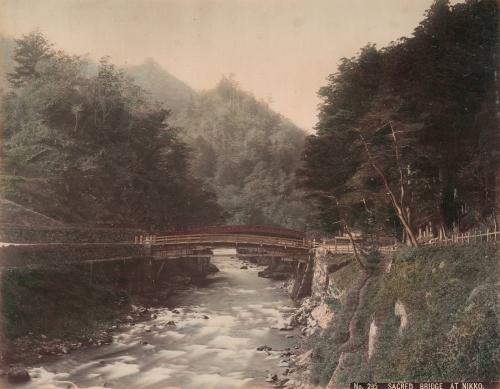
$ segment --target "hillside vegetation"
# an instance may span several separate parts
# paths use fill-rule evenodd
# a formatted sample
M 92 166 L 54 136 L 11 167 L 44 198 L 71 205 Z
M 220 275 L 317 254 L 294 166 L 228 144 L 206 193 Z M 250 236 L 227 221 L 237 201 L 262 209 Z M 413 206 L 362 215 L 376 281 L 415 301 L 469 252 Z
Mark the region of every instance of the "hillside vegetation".
M 476 227 L 492 227 L 500 221 L 495 196 L 499 164 L 499 141 L 495 90 L 498 42 L 498 6 L 494 0 L 468 1 L 452 5 L 446 0 L 437 0 L 428 10 L 424 19 L 409 38 L 400 38 L 383 49 L 367 44 L 356 57 L 342 59 L 337 72 L 330 75 L 327 84 L 318 91 L 322 101 L 315 135 L 307 137 L 304 153 L 304 166 L 301 172 L 302 184 L 314 195 L 325 230 L 333 231 L 342 227 L 341 218 L 352 227 L 367 233 L 391 235 L 415 245 L 419 228 L 431 228 L 434 234 L 446 235 L 453 231 L 464 231 Z
M 166 108 L 170 110 L 170 120 L 174 122 L 179 113 L 189 106 L 196 97 L 197 93 L 187 84 L 170 74 L 151 58 L 140 65 L 131 66 L 124 69 L 125 74 L 132 78 L 135 84 L 139 85 L 149 96 L 153 100 L 162 103 Z
M 224 78 L 214 89 L 198 93 L 163 69 L 151 58 L 143 64 L 119 70 L 106 57 L 98 64 L 57 50 L 37 31 L 17 40 L 2 37 L 1 43 L 12 56 L 3 58 L 7 70 L 2 108 L 7 121 L 3 135 L 5 142 L 4 174 L 0 182 L 3 196 L 28 210 L 39 212 L 64 222 L 79 223 L 99 223 L 164 228 L 201 224 L 262 224 L 304 229 L 309 209 L 295 183 L 294 175 L 300 161 L 305 133 L 287 119 L 272 111 L 268 105 L 241 89 L 234 80 Z
M 1 186 L 3 196 L 19 205 L 61 221 L 76 223 L 93 223 L 144 226 L 148 228 L 166 228 L 197 224 L 220 223 L 220 210 L 212 193 L 193 177 L 189 169 L 190 153 L 188 147 L 180 138 L 177 130 L 169 125 L 169 111 L 151 101 L 143 91 L 105 58 L 101 59 L 95 72 L 89 72 L 87 65 L 81 58 L 55 50 L 42 34 L 33 32 L 17 40 L 13 56 L 15 65 L 8 78 L 12 89 L 3 96 L 1 109 L 5 119 L 2 134 L 4 159 Z
M 223 78 L 215 89 L 201 93 L 177 120 L 182 127 L 184 140 L 194 149 L 192 169 L 193 174 L 204 182 L 217 193 L 218 203 L 226 213 L 228 224 L 256 224 L 273 225 L 303 229 L 305 226 L 308 209 L 295 185 L 294 175 L 299 163 L 305 134 L 287 119 L 272 111 L 268 106 L 240 88 L 234 80 Z
M 349 382 L 444 381 L 496 381 L 500 376 L 500 351 L 497 292 L 500 285 L 500 275 L 498 250 L 492 245 L 478 244 L 473 246 L 435 247 L 407 249 L 380 263 L 378 270 L 371 274 L 362 291 L 358 306 L 352 303 L 351 295 L 359 293 L 360 281 L 367 276 L 354 263 L 331 275 L 329 288 L 342 297 L 326 299 L 334 313 L 334 319 L 323 335 L 311 341 L 314 347 L 313 370 L 315 381 L 325 385 L 331 380 L 341 387 L 348 386 Z M 342 358 L 339 350 L 348 337 L 349 320 L 342 320 L 353 316 L 353 310 L 357 311 L 353 318 L 350 347 L 344 349 Z M 372 345 L 371 357 L 368 356 L 369 344 Z

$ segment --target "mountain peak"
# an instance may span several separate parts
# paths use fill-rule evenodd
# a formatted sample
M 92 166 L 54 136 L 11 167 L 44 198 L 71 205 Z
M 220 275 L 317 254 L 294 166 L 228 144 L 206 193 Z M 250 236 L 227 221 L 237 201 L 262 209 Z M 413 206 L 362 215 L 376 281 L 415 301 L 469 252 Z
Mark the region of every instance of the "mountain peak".
M 174 115 L 189 104 L 196 93 L 189 85 L 177 78 L 167 71 L 157 62 L 150 57 L 145 59 L 144 63 L 126 68 L 125 72 L 134 79 L 135 83 L 144 89 L 150 92 L 153 98 L 158 101 L 165 104 L 166 108 L 171 109 Z

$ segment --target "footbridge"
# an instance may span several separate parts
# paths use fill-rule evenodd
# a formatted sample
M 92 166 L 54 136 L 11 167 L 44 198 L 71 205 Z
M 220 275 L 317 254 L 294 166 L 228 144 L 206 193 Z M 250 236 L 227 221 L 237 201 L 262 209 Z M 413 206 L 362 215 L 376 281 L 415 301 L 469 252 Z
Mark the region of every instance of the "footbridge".
M 266 270 L 259 273 L 260 276 L 278 279 L 287 279 L 291 274 L 294 280 L 291 292 L 292 299 L 302 297 L 309 293 L 312 276 L 312 253 L 313 245 L 311 241 L 307 240 L 303 232 L 288 229 L 262 226 L 217 226 L 178 231 L 170 231 L 155 235 L 141 236 L 135 237 L 135 243 L 143 245 L 150 250 L 151 257 L 156 259 L 200 257 L 208 252 L 212 254 L 215 248 L 235 248 L 237 257 L 267 266 Z M 160 267 L 157 273 L 161 273 Z
M 66 241 L 60 238 L 47 242 L 13 243 L 4 243 L 0 250 L 0 278 L 2 272 L 24 267 L 41 267 L 49 271 L 57 270 L 58 265 L 66 265 L 77 266 L 83 278 L 87 278 L 90 284 L 97 282 L 111 282 L 135 290 L 142 291 L 149 287 L 157 288 L 163 279 L 187 275 L 191 277 L 205 276 L 211 269 L 210 261 L 216 248 L 236 248 L 236 257 L 267 266 L 270 273 L 261 276 L 287 276 L 291 273 L 296 281 L 292 296 L 300 296 L 307 292 L 307 281 L 312 273 L 312 245 L 303 232 L 280 228 L 260 226 L 217 226 L 184 230 L 168 231 L 145 235 L 130 235 L 128 239 L 111 241 L 99 235 L 96 228 L 95 234 L 89 235 L 93 239 Z M 61 231 L 57 236 L 61 237 L 74 231 Z
M 305 238 L 304 232 L 281 228 L 258 226 L 215 226 L 177 231 L 169 231 L 155 235 L 139 236 L 135 237 L 135 243 L 144 245 L 150 248 L 152 255 L 162 257 L 195 256 L 200 252 L 204 252 L 218 248 L 235 248 L 239 257 L 275 257 L 287 261 L 295 261 L 306 262 L 313 244 Z

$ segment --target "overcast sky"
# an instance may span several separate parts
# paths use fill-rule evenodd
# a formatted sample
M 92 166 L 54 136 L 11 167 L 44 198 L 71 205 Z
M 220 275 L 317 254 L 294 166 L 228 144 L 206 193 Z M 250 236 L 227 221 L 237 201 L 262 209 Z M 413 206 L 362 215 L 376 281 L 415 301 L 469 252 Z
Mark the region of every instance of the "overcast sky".
M 272 101 L 271 107 L 286 116 L 305 129 L 310 129 L 315 125 L 318 100 L 316 93 L 328 74 L 334 72 L 340 58 L 352 56 L 369 41 L 382 46 L 402 36 L 409 36 L 433 0 L 0 0 L 0 31 L 5 35 L 18 36 L 37 28 L 60 48 L 71 53 L 88 54 L 95 59 L 108 54 L 117 65 L 139 64 L 151 56 L 168 71 L 198 90 L 213 88 L 222 76 L 232 74 L 243 88 L 253 92 L 256 97 Z

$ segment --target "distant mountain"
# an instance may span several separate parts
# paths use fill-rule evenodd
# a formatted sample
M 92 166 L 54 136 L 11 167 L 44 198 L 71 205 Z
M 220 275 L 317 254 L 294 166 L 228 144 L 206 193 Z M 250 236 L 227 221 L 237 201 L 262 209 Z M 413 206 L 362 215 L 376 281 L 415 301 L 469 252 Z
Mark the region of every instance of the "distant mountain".
M 172 110 L 172 115 L 175 118 L 179 112 L 189 106 L 196 96 L 196 92 L 188 85 L 175 77 L 165 70 L 152 59 L 148 59 L 145 63 L 138 65 L 125 68 L 125 73 L 134 79 L 135 83 L 150 93 L 153 99 L 165 104 L 166 107 Z

